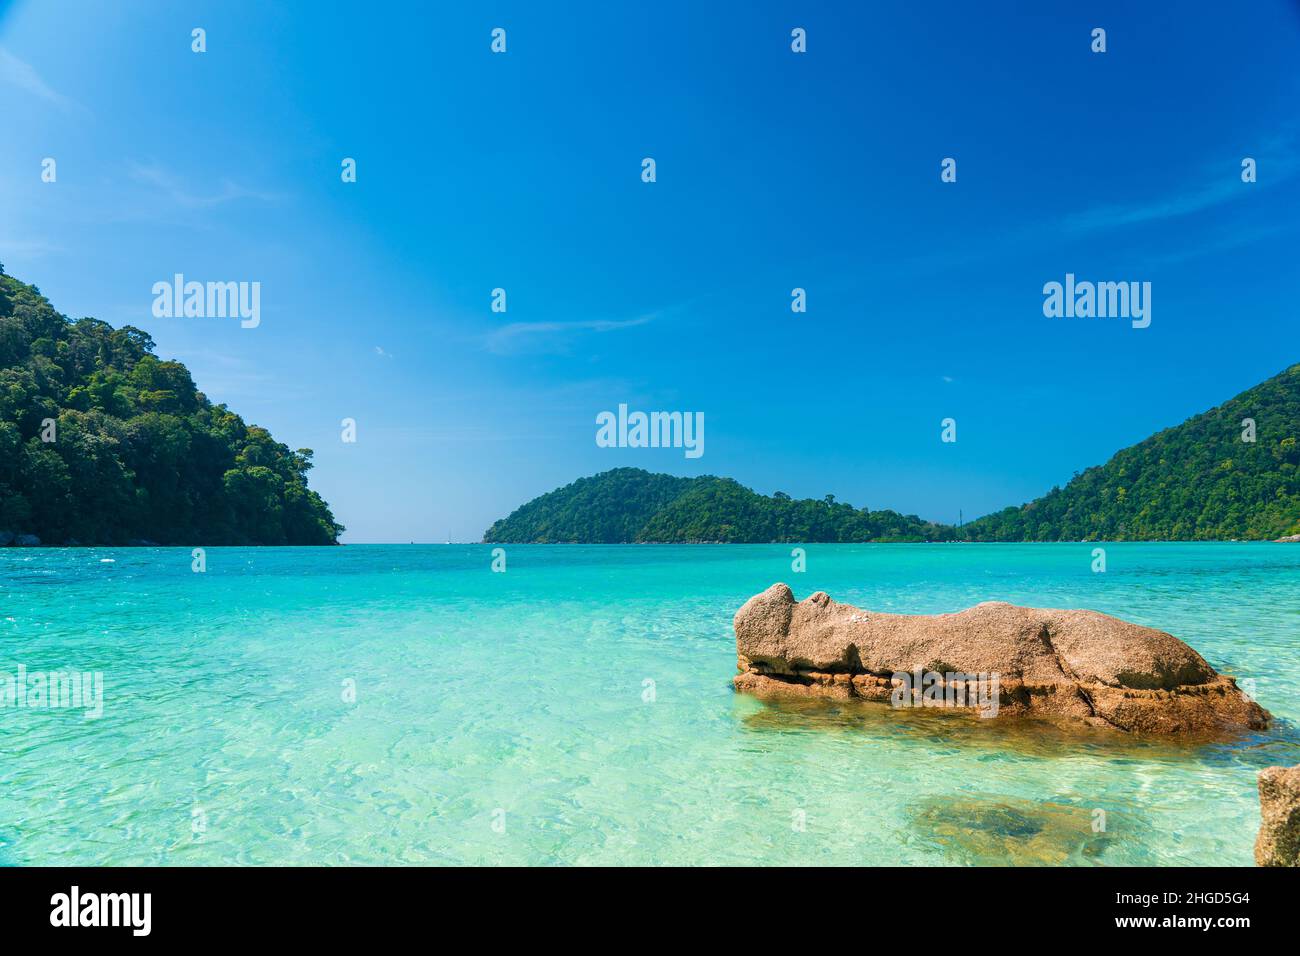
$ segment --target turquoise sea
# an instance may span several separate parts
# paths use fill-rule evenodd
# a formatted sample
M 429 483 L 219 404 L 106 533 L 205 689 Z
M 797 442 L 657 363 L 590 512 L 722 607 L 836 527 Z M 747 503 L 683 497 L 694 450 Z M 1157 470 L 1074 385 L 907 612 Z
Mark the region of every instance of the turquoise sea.
M 88 720 L 79 709 L 0 708 L 0 864 L 997 864 L 1249 864 L 1259 819 L 1255 772 L 1268 764 L 1300 764 L 1300 546 L 1264 544 L 1108 544 L 1106 574 L 1092 573 L 1092 545 L 807 545 L 807 572 L 791 573 L 791 546 L 506 546 L 506 573 L 492 573 L 490 546 L 351 546 L 327 549 L 207 549 L 207 572 L 193 573 L 189 549 L 0 549 L 0 671 L 102 671 L 103 716 Z M 1258 699 L 1280 720 L 1274 731 L 1212 746 L 1182 746 L 863 704 L 768 704 L 734 693 L 733 613 L 747 597 L 782 580 L 802 599 L 817 589 L 868 609 L 923 613 L 953 611 L 984 600 L 1096 609 L 1176 633 L 1225 672 L 1254 680 Z

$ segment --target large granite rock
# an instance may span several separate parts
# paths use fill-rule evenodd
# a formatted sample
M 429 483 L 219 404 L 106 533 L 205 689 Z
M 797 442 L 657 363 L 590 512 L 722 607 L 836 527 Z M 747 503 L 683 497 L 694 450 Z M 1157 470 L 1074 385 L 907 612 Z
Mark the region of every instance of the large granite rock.
M 1260 866 L 1300 867 L 1300 766 L 1288 768 L 1274 766 L 1265 769 L 1257 775 L 1262 819 L 1254 850 L 1256 864 Z
M 1092 611 L 1032 609 L 992 601 L 952 614 L 912 616 L 869 612 L 835 602 L 822 591 L 797 604 L 788 585 L 777 584 L 746 602 L 734 618 L 739 671 L 733 683 L 740 690 L 766 696 L 820 696 L 884 701 L 911 706 L 944 706 L 944 689 L 961 688 L 981 674 L 996 703 L 991 712 L 1072 719 L 1120 731 L 1157 734 L 1213 735 L 1267 727 L 1271 716 L 1239 690 L 1233 679 L 1219 674 L 1189 646 L 1169 634 Z M 936 700 L 922 700 L 921 674 L 958 675 L 940 683 Z

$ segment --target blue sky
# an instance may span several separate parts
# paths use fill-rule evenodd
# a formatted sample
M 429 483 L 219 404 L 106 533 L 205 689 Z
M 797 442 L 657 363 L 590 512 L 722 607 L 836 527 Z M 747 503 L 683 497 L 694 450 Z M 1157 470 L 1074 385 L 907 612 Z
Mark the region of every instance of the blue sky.
M 0 262 L 69 313 L 147 329 L 162 355 L 186 362 L 200 388 L 290 445 L 317 451 L 312 481 L 349 529 L 344 541 L 477 540 L 487 525 L 534 495 L 612 466 L 734 477 L 760 491 L 822 496 L 949 521 L 1028 500 L 1121 448 L 1221 401 L 1299 360 L 1300 10 L 1294 2 L 1142 4 L 539 3 L 412 6 L 125 3 L 0 3 Z M 1084 279 L 1152 282 L 1152 324 L 1043 317 L 1043 284 L 1069 272 Z M 255 330 L 226 319 L 152 317 L 152 284 L 179 272 L 191 279 L 260 281 L 262 322 Z M 597 448 L 595 416 L 624 402 L 634 409 L 702 411 L 707 450 Z M 790 52 L 791 28 L 807 29 L 808 53 Z M 1258 160 L 1258 183 L 1241 183 L 1241 159 Z M 790 312 L 792 288 L 807 288 L 808 312 Z M 942 158 L 957 159 L 957 183 L 940 183 Z M 507 53 L 489 51 L 492 28 L 507 29 Z M 942 418 L 957 419 L 958 442 L 940 442 Z M 1090 52 L 1092 28 L 1107 29 L 1107 53 Z M 57 159 L 57 183 L 40 182 L 42 158 Z M 340 182 L 342 158 L 357 159 L 357 183 Z M 507 289 L 508 313 L 489 310 L 494 287 Z M 340 441 L 342 418 L 357 419 L 357 443 Z M 191 28 L 207 30 L 207 53 L 191 52 Z M 640 181 L 645 156 L 657 160 L 657 183 Z

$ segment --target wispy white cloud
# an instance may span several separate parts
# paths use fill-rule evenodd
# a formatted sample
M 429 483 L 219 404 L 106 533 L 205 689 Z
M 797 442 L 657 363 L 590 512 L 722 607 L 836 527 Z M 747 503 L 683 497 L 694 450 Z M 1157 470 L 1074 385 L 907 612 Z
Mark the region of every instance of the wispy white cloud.
M 389 359 L 393 358 L 393 354 L 386 352 L 381 346 L 375 345 L 374 350 L 375 354 L 380 357 Z
M 280 375 L 263 366 L 260 361 L 207 348 L 194 349 L 176 348 L 164 349 L 159 347 L 159 358 L 179 360 L 187 366 L 199 390 L 206 394 L 211 401 L 232 403 L 238 408 L 242 404 L 260 403 L 273 404 L 283 401 L 307 401 L 314 397 L 311 389 L 302 382 L 292 384 Z
M 71 101 L 48 85 L 40 76 L 31 65 L 15 56 L 3 47 L 0 47 L 0 81 L 29 93 L 45 101 L 64 108 L 71 106 Z
M 1067 217 L 1061 224 L 1065 233 L 1076 235 L 1143 224 L 1193 214 L 1222 204 L 1243 196 L 1248 187 L 1229 175 L 1210 185 L 1203 186 L 1185 194 L 1142 203 L 1102 205 Z
M 207 208 L 240 199 L 251 199 L 264 202 L 275 202 L 278 196 L 246 188 L 228 179 L 222 179 L 220 191 L 205 194 L 189 191 L 181 180 L 160 165 L 131 162 L 127 165 L 131 176 L 136 182 L 157 189 L 177 205 L 188 208 Z
M 14 255 L 26 257 L 35 257 L 63 251 L 63 247 L 50 241 L 37 237 L 19 238 L 0 236 L 0 262 L 5 261 L 3 255 Z
M 1204 256 L 1219 254 L 1285 236 L 1294 232 L 1296 228 L 1294 224 L 1288 223 L 1239 229 L 1202 244 L 1195 245 L 1173 252 L 1155 256 L 1151 262 L 1163 264 L 1173 264 Z
M 371 438 L 406 443 L 416 442 L 457 443 L 461 442 L 472 443 L 482 442 L 497 443 L 503 442 L 548 441 L 558 436 L 535 431 L 513 432 L 494 425 L 452 425 L 441 426 L 415 427 L 373 427 L 367 432 Z
M 487 349 L 494 352 L 503 353 L 539 347 L 554 347 L 562 344 L 574 336 L 586 333 L 605 333 L 644 325 L 654 320 L 655 314 L 626 320 L 602 320 L 527 322 L 511 323 L 489 334 L 486 340 Z
M 1067 235 L 1079 235 L 1160 221 L 1189 215 L 1249 196 L 1254 191 L 1285 182 L 1300 172 L 1300 161 L 1296 160 L 1294 130 L 1283 130 L 1265 143 L 1255 157 L 1258 161 L 1259 179 L 1258 183 L 1246 184 L 1241 181 L 1239 167 L 1205 169 L 1205 181 L 1177 194 L 1129 204 L 1104 204 L 1067 217 L 1059 224 Z
M 1285 184 L 1300 176 L 1300 124 L 1291 124 L 1261 139 L 1257 150 L 1242 153 L 1258 159 L 1258 182 L 1242 183 L 1237 163 L 1200 164 L 1201 176 L 1180 192 L 1171 191 L 1150 200 L 1096 205 L 1065 215 L 1027 223 L 979 242 L 923 250 L 892 265 L 892 274 L 929 274 L 980 265 L 994 259 L 1063 242 L 1088 241 L 1108 232 L 1115 233 L 1115 242 L 1145 242 L 1140 228 L 1249 200 L 1260 192 Z M 1165 242 L 1188 241 L 1208 227 L 1215 230 L 1214 238 L 1150 258 L 1152 262 L 1172 263 L 1273 239 L 1294 229 L 1292 224 L 1259 226 L 1226 232 L 1222 222 L 1190 223 Z M 1147 256 L 1149 245 L 1143 244 L 1143 256 Z

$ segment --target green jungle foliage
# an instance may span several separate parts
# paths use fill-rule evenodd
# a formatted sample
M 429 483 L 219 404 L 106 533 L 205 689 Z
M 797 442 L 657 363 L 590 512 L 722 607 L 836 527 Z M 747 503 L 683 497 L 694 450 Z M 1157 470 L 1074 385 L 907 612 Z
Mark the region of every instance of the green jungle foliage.
M 306 485 L 312 454 L 310 449 L 291 450 L 260 427 L 249 425 L 223 405 L 213 405 L 197 390 L 184 364 L 157 359 L 150 335 L 129 325 L 116 329 L 92 317 L 72 321 L 56 311 L 38 289 L 5 274 L 0 265 L 0 532 L 37 535 L 46 544 L 103 544 L 334 545 L 341 530 L 323 499 Z
M 535 499 L 487 529 L 485 542 L 592 543 L 641 542 L 808 542 L 1182 540 L 1270 539 L 1300 533 L 1300 447 L 1300 364 L 1218 406 L 1117 453 L 1108 463 L 1088 469 L 1036 501 L 987 515 L 959 529 L 891 511 L 868 511 L 826 498 L 795 500 L 782 493 L 764 497 L 732 480 L 708 476 L 688 480 L 624 467 L 585 478 Z M 1255 442 L 1243 441 L 1245 418 L 1255 421 Z
M 714 477 L 680 478 L 623 467 L 586 478 L 534 499 L 488 529 L 483 540 L 490 543 L 517 543 L 825 542 L 906 541 L 938 540 L 952 535 L 951 529 L 890 511 L 874 512 L 835 502 L 834 498 L 794 500 L 780 491 L 768 498 L 727 479 Z
M 1222 404 L 1117 453 L 1105 464 L 1078 473 L 1067 485 L 1021 507 L 1012 507 L 974 521 L 962 530 L 971 541 L 1179 540 L 1272 539 L 1300 532 L 1300 447 L 1300 367 L 1299 363 Z M 1255 421 L 1255 442 L 1243 441 L 1245 419 Z

